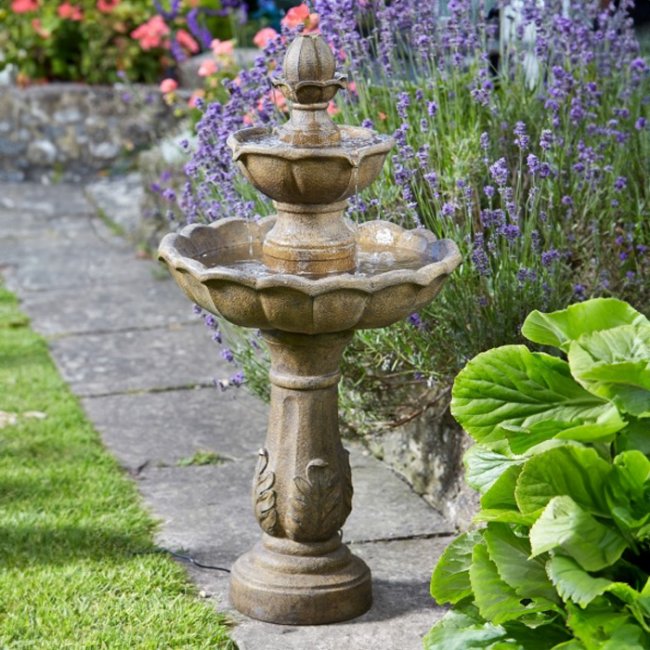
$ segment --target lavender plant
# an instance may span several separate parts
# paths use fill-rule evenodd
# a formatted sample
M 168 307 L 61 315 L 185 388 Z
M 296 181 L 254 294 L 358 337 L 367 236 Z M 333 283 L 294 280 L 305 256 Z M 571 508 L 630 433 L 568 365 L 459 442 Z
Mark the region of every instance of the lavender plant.
M 395 136 L 398 145 L 380 180 L 351 201 L 350 214 L 356 220 L 382 218 L 432 230 L 437 236 L 455 239 L 467 260 L 432 306 L 387 330 L 359 332 L 347 356 L 343 400 L 348 422 L 361 431 L 395 419 L 398 408 L 423 390 L 444 391 L 467 359 L 490 347 L 520 341 L 520 325 L 531 309 L 552 310 L 591 296 L 618 296 L 646 312 L 650 301 L 650 235 L 648 169 L 650 151 L 648 62 L 640 55 L 624 0 L 603 10 L 600 2 L 546 0 L 543 7 L 534 0 L 501 3 L 502 21 L 490 19 L 483 2 L 452 0 L 445 7 L 413 0 L 314 0 L 322 32 L 332 44 L 351 80 L 350 92 L 331 108 L 341 122 L 366 125 Z M 256 65 L 228 85 L 229 101 L 208 106 L 198 127 L 198 146 L 186 168 L 190 178 L 180 202 L 188 221 L 238 215 L 256 218 L 273 210 L 236 172 L 225 143 L 228 134 L 246 124 L 275 124 L 285 118 L 266 78 L 270 70 L 278 71 L 285 39 L 271 40 Z M 259 392 L 266 383 L 255 336 L 248 343 L 241 332 L 231 339 L 234 359 L 242 362 L 247 383 Z

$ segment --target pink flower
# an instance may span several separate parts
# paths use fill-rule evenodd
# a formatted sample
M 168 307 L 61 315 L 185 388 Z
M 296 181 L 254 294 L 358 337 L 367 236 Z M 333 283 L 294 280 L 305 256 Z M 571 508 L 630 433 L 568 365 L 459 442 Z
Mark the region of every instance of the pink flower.
M 327 112 L 330 116 L 334 116 L 338 114 L 340 110 L 333 101 L 330 101 L 327 108 Z
M 183 29 L 179 29 L 176 33 L 176 40 L 184 49 L 193 54 L 197 53 L 200 48 L 197 42 L 190 34 L 190 33 Z
M 160 90 L 163 94 L 167 94 L 173 92 L 178 88 L 178 84 L 175 80 L 170 78 L 166 78 L 161 82 L 160 86 Z
M 97 5 L 96 4 L 98 10 L 103 13 L 110 13 L 119 5 L 121 0 L 98 0 Z
M 218 39 L 214 39 L 211 43 L 210 47 L 216 56 L 232 56 L 234 49 L 234 40 L 222 41 Z
M 304 3 L 296 7 L 290 8 L 282 20 L 282 25 L 288 28 L 294 28 L 303 25 L 309 19 L 310 13 L 309 8 L 306 3 Z
M 169 34 L 169 28 L 165 23 L 163 19 L 160 15 L 156 15 L 146 22 L 141 25 L 130 33 L 132 38 L 139 41 L 143 50 L 147 50 L 158 47 L 162 44 L 162 37 Z
M 276 106 L 279 110 L 284 111 L 287 104 L 286 99 L 280 91 L 276 89 L 271 89 L 263 98 L 259 100 L 257 107 L 258 112 L 264 110 L 266 102 L 270 102 Z
M 37 0 L 13 0 L 11 6 L 11 10 L 15 13 L 25 13 L 38 10 L 39 6 Z
M 44 39 L 51 37 L 51 32 L 44 29 L 40 20 L 40 19 L 35 18 L 31 20 L 31 25 L 37 35 Z
M 69 19 L 73 21 L 81 21 L 83 18 L 83 14 L 80 8 L 77 6 L 72 5 L 67 1 L 58 6 L 57 12 L 59 16 L 64 19 Z
M 357 94 L 356 82 L 352 81 L 347 83 L 347 90 L 352 93 L 355 94 Z
M 214 74 L 218 71 L 218 67 L 216 62 L 212 59 L 208 59 L 202 62 L 198 70 L 198 75 L 202 77 L 206 77 L 210 76 Z
M 272 41 L 276 38 L 278 34 L 274 29 L 270 27 L 266 27 L 258 31 L 254 37 L 253 42 L 258 48 L 263 49 Z

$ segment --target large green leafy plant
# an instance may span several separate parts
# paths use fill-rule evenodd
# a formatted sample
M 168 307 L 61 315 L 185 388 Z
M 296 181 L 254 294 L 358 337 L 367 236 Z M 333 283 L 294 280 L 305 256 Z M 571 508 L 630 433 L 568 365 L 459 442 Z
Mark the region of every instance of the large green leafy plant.
M 650 320 L 624 302 L 613 299 L 595 299 L 552 313 L 531 312 L 521 331 L 529 341 L 561 350 L 563 358 L 518 345 L 502 346 L 478 355 L 460 372 L 453 387 L 452 414 L 477 443 L 466 453 L 467 481 L 481 494 L 481 508 L 476 518 L 483 526 L 459 537 L 445 550 L 432 575 L 431 593 L 438 602 L 455 606 L 427 635 L 424 648 L 470 649 L 641 650 L 650 647 Z

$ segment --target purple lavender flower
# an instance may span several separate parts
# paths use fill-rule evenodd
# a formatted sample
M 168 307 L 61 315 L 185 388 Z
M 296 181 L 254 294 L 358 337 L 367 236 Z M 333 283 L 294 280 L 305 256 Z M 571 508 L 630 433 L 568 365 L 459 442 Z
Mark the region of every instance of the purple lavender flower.
M 407 322 L 414 327 L 418 329 L 422 329 L 423 325 L 423 322 L 419 314 L 420 313 L 414 312 L 408 317 Z
M 549 249 L 549 250 L 542 252 L 541 259 L 542 265 L 547 268 L 551 266 L 552 263 L 556 261 L 560 258 L 560 254 L 558 250 L 554 249 Z
M 529 138 L 527 134 L 526 128 L 526 124 L 522 121 L 518 121 L 515 126 L 513 132 L 516 137 L 514 143 L 523 151 L 528 149 L 529 143 Z
M 502 157 L 489 167 L 490 174 L 499 187 L 505 186 L 508 180 L 509 176 L 509 172 L 505 158 Z
M 614 186 L 615 191 L 620 192 L 627 186 L 627 178 L 622 176 L 620 176 L 615 179 Z
M 452 202 L 445 202 L 442 207 L 441 214 L 446 217 L 452 217 L 455 213 L 456 209 L 456 205 Z
M 231 349 L 226 347 L 224 347 L 221 351 L 221 357 L 226 361 L 231 363 L 234 362 L 234 355 Z
M 635 124 L 635 128 L 640 131 L 644 129 L 646 126 L 647 122 L 646 118 L 641 116 L 636 120 Z
M 539 159 L 532 153 L 527 156 L 527 166 L 530 172 L 533 176 L 539 172 L 540 166 Z
M 230 385 L 237 387 L 242 385 L 245 381 L 245 376 L 243 371 L 238 371 L 230 377 L 228 381 Z

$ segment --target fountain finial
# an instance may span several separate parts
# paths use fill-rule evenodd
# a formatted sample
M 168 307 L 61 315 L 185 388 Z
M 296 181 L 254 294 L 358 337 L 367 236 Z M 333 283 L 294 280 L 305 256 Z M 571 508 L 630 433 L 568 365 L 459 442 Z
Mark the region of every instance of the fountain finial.
M 334 123 L 327 112 L 328 105 L 340 88 L 346 87 L 346 75 L 336 74 L 336 62 L 332 50 L 323 38 L 317 34 L 297 36 L 287 50 L 284 60 L 284 77 L 273 78 L 272 82 L 290 103 L 290 120 L 277 130 L 281 141 L 300 146 L 330 146 L 339 142 L 341 138 L 339 129 Z

